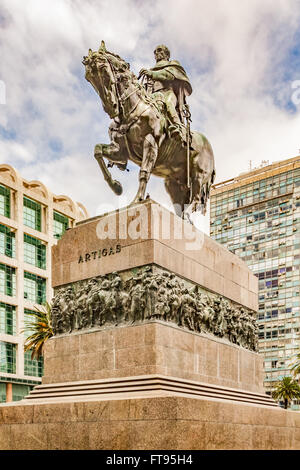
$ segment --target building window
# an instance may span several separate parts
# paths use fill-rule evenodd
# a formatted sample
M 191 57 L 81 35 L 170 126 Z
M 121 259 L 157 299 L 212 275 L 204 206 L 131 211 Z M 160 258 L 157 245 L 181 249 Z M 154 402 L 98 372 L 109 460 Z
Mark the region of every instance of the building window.
M 39 240 L 24 233 L 24 262 L 31 264 L 42 269 L 46 269 L 46 246 Z
M 56 239 L 60 239 L 65 232 L 69 226 L 69 219 L 65 216 L 55 211 L 53 213 L 53 235 Z
M 16 335 L 16 310 L 15 306 L 14 306 L 0 302 L 0 333 L 12 335 Z
M 0 293 L 11 296 L 15 296 L 16 294 L 16 277 L 15 268 L 0 263 Z
M 0 372 L 10 373 L 11 374 L 15 374 L 16 372 L 16 345 L 11 343 L 0 341 Z
M 9 257 L 15 258 L 15 233 L 9 228 L 1 224 L 0 225 L 0 253 Z
M 40 277 L 32 273 L 24 272 L 24 298 L 34 303 L 43 304 L 46 300 L 46 279 Z
M 31 314 L 35 313 L 36 314 L 37 312 L 33 310 L 27 309 L 25 307 L 24 312 L 24 328 L 23 333 L 25 338 L 26 338 L 34 333 L 34 330 L 29 327 L 28 324 L 34 322 L 35 317 Z
M 6 383 L 1 383 L 0 381 L 0 403 L 5 403 L 6 401 Z
M 41 205 L 38 203 L 26 197 L 24 197 L 23 202 L 23 223 L 27 226 L 39 231 L 41 231 Z
M 24 371 L 25 375 L 40 377 L 42 377 L 43 373 L 43 359 L 41 356 L 37 361 L 36 359 L 32 360 L 31 357 L 31 351 L 25 351 L 24 354 Z M 34 329 L 33 331 L 28 324 L 33 322 L 35 317 L 32 316 L 32 313 L 36 313 L 34 310 L 24 309 L 24 329 L 23 333 L 25 338 L 26 338 L 34 333 Z
M 13 401 L 18 401 L 22 400 L 25 396 L 29 394 L 32 388 L 30 385 L 18 384 L 13 384 L 12 386 L 12 390 L 13 398 L 12 396 Z
M 31 360 L 31 351 L 26 351 L 24 354 L 24 374 L 29 376 L 42 377 L 43 373 L 43 357 L 41 356 L 38 360 L 36 359 Z
M 10 216 L 10 189 L 0 184 L 0 214 L 4 216 L 9 218 Z

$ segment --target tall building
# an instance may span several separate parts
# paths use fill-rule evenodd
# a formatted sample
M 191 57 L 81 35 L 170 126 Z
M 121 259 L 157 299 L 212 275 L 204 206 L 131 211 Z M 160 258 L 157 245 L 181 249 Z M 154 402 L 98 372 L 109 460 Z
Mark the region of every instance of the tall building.
M 300 156 L 254 169 L 229 180 L 214 185 L 211 195 L 211 215 L 210 230 L 211 236 L 245 261 L 259 279 L 259 309 L 258 313 L 259 335 L 259 350 L 264 356 L 266 390 L 270 393 L 276 381 L 290 374 L 290 366 L 295 354 L 299 349 L 300 305 Z
M 51 247 L 61 237 L 64 232 L 78 221 L 87 218 L 88 214 L 82 204 L 73 202 L 68 196 L 56 196 L 39 181 L 27 181 L 20 176 L 16 170 L 9 165 L 3 163 L 0 167 L 0 402 L 22 399 L 35 385 L 41 382 L 43 365 L 42 360 L 31 360 L 31 352 L 24 353 L 24 340 L 31 332 L 22 333 L 26 319 L 33 320 L 29 314 L 37 306 L 52 298 L 51 277 Z

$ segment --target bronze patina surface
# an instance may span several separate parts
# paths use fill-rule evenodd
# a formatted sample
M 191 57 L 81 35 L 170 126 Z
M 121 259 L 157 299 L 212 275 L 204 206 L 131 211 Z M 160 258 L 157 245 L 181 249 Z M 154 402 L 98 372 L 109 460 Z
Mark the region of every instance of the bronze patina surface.
M 205 136 L 195 131 L 190 131 L 190 112 L 185 98 L 193 91 L 185 71 L 178 61 L 169 60 L 170 54 L 167 46 L 159 46 L 155 49 L 156 65 L 151 70 L 141 69 L 139 77 L 146 78 L 142 84 L 130 70 L 130 65 L 119 56 L 107 50 L 103 41 L 99 50 L 94 52 L 90 49 L 88 55 L 82 60 L 86 70 L 85 77 L 92 85 L 101 99 L 104 109 L 113 120 L 109 128 L 111 144 L 96 144 L 94 153 L 105 179 L 114 192 L 119 195 L 123 192 L 120 183 L 113 179 L 104 161 L 104 157 L 110 162 L 108 166 L 116 164 L 119 169 L 125 170 L 129 159 L 140 166 L 139 187 L 133 202 L 138 202 L 144 200 L 148 181 L 151 174 L 164 178 L 166 189 L 172 201 L 176 213 L 188 219 L 191 212 L 198 211 L 205 213 L 207 201 L 215 175 L 214 158 L 211 146 Z
M 54 334 L 63 334 L 95 328 L 104 328 L 108 326 L 114 326 L 138 324 L 158 320 L 175 324 L 182 328 L 197 332 L 206 332 L 228 340 L 233 343 L 257 352 L 257 329 L 255 312 L 233 302 L 219 295 L 214 294 L 169 272 L 152 265 L 148 265 L 142 268 L 123 273 L 114 272 L 109 275 L 101 276 L 71 284 L 58 289 L 53 300 L 52 317 L 52 323 Z

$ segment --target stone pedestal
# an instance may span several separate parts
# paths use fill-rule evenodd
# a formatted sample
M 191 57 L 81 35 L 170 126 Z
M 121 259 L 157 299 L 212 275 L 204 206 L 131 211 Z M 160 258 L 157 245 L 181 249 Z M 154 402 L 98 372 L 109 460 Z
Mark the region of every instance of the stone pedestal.
M 258 283 L 257 279 L 242 260 L 231 253 L 209 237 L 153 201 L 149 200 L 139 205 L 127 207 L 121 210 L 81 222 L 73 229 L 68 231 L 53 249 L 52 262 L 52 282 L 54 288 L 114 272 L 123 272 L 151 264 L 159 266 L 210 291 L 221 295 L 245 307 L 256 311 L 258 303 Z
M 280 409 L 272 399 L 264 393 L 262 359 L 255 350 L 253 335 L 253 321 L 257 307 L 257 280 L 242 261 L 205 235 L 148 199 L 145 203 L 80 223 L 66 234 L 53 249 L 53 285 L 55 292 L 53 319 L 56 335 L 47 342 L 45 349 L 45 374 L 42 381 L 22 402 L 0 406 L 0 449 L 300 449 L 300 413 Z
M 84 381 L 153 375 L 165 376 L 244 390 L 262 394 L 264 390 L 262 385 L 263 377 L 262 358 L 258 354 L 232 344 L 225 340 L 204 333 L 196 334 L 162 322 L 154 322 L 140 325 L 121 327 L 54 338 L 50 339 L 46 345 L 43 384 L 55 384 L 65 382 Z

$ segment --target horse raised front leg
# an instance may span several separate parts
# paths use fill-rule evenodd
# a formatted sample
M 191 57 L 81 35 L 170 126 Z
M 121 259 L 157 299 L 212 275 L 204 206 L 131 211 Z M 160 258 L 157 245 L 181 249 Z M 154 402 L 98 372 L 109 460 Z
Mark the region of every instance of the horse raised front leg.
M 122 153 L 120 147 L 118 143 L 114 141 L 113 141 L 109 144 L 97 144 L 95 147 L 94 153 L 95 157 L 96 158 L 100 156 L 106 158 L 112 162 L 115 163 L 125 163 L 128 161 L 127 160 Z
M 139 175 L 139 187 L 136 195 L 133 201 L 133 203 L 139 202 L 144 200 L 147 184 L 149 180 L 152 171 L 155 165 L 158 153 L 158 145 L 153 135 L 149 133 L 145 138 L 143 148 L 143 158 Z
M 119 150 L 119 146 L 115 143 L 108 144 L 110 145 L 104 144 L 98 144 L 95 146 L 94 155 L 96 159 L 103 174 L 105 180 L 109 186 L 117 195 L 121 195 L 123 190 L 122 185 L 118 181 L 113 179 L 104 161 L 103 157 L 107 158 L 111 161 L 116 161 L 111 157 L 117 157 Z

